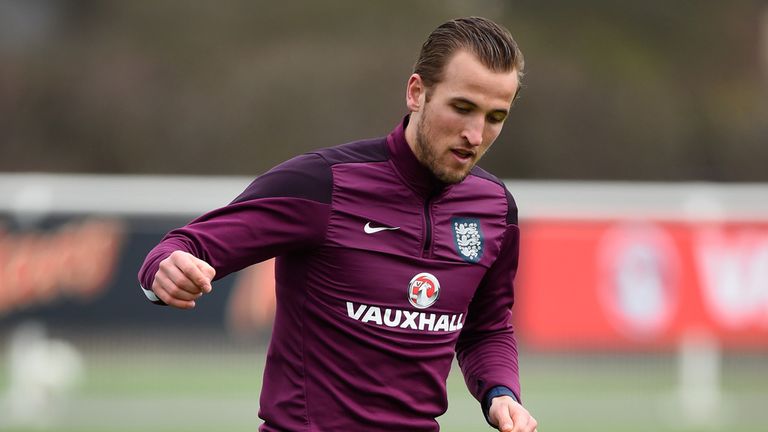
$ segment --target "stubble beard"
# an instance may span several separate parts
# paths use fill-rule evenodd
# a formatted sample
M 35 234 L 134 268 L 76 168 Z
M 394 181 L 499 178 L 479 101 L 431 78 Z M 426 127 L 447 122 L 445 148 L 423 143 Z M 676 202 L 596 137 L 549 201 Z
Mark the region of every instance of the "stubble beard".
M 430 130 L 426 123 L 427 115 L 426 109 L 420 119 L 416 129 L 416 141 L 415 146 L 417 159 L 427 168 L 428 168 L 437 179 L 446 184 L 455 184 L 464 180 L 476 163 L 472 163 L 466 170 L 452 169 L 445 164 L 440 164 L 440 156 L 437 152 L 434 147 L 430 145 L 428 137 Z

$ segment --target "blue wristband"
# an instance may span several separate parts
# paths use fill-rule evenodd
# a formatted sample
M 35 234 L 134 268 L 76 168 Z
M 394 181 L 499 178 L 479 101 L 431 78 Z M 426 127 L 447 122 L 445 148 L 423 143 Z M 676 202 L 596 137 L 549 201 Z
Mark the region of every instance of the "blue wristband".
M 489 412 L 492 400 L 496 397 L 503 396 L 510 396 L 514 400 L 519 403 L 519 400 L 512 390 L 505 386 L 495 386 L 488 391 L 485 396 L 483 400 L 483 413 L 487 423 L 493 427 L 497 427 L 491 423 L 489 417 Z

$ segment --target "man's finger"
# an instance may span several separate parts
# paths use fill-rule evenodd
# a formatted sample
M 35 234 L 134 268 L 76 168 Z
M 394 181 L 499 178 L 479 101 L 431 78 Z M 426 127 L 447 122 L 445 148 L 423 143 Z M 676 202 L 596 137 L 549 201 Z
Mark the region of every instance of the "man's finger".
M 496 424 L 499 431 L 504 432 L 512 432 L 514 429 L 514 424 L 510 414 L 509 410 L 505 404 L 500 404 L 496 405 L 492 405 L 491 409 L 494 411 L 491 414 L 491 419 L 495 421 Z
M 179 300 L 194 300 L 202 295 L 199 288 L 198 288 L 178 270 L 176 270 L 177 275 L 168 275 L 168 272 L 158 273 L 152 286 L 152 290 L 161 289 L 167 293 L 172 297 Z
M 210 282 L 214 278 L 216 273 L 215 269 L 206 262 L 202 260 L 198 260 L 196 263 L 198 268 L 208 280 L 208 284 L 203 287 L 205 293 L 210 293 L 212 290 L 212 286 Z
M 206 293 L 211 291 L 211 278 L 207 277 L 193 260 L 194 258 L 190 256 L 191 259 L 181 259 L 176 263 L 177 267 L 181 270 L 188 279 L 193 282 L 199 291 Z
M 536 426 L 536 422 L 526 410 L 522 409 L 523 410 L 517 410 L 512 412 L 512 419 L 514 423 L 515 427 L 509 431 L 518 432 L 529 432 L 534 430 Z
M 513 432 L 514 430 L 514 425 L 511 420 L 510 421 L 503 423 L 499 428 L 500 432 Z
M 163 283 L 168 292 L 175 297 L 186 299 L 190 299 L 197 298 L 201 293 L 201 288 L 196 283 L 191 280 L 178 268 L 174 266 L 169 266 L 161 272 L 159 272 L 157 278 L 160 278 L 159 282 Z M 185 292 L 189 295 L 177 295 L 176 290 L 180 290 Z
M 155 283 L 152 290 L 163 302 L 170 306 L 182 309 L 190 309 L 194 308 L 196 304 L 194 300 L 183 300 L 175 298 L 166 291 L 161 285 L 162 284 Z

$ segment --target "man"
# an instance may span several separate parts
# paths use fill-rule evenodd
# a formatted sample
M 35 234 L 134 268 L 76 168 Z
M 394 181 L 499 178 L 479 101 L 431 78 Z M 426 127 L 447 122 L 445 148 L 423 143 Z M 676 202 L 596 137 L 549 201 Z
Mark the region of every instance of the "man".
M 289 160 L 259 177 L 228 206 L 215 210 L 168 234 L 149 254 L 138 276 L 147 295 L 154 302 L 187 309 L 211 289 L 212 280 L 276 255 L 277 306 L 273 334 L 267 357 L 259 413 L 264 431 L 439 431 L 436 418 L 447 410 L 446 381 L 455 351 L 470 392 L 481 402 L 487 422 L 502 431 L 528 432 L 536 430 L 536 421 L 520 403 L 516 342 L 510 322 L 519 240 L 516 205 L 501 181 L 474 166 L 498 136 L 518 90 L 523 69 L 523 57 L 508 31 L 488 20 L 474 17 L 449 21 L 436 29 L 427 39 L 407 85 L 406 102 L 410 113 L 389 136 L 311 152 Z

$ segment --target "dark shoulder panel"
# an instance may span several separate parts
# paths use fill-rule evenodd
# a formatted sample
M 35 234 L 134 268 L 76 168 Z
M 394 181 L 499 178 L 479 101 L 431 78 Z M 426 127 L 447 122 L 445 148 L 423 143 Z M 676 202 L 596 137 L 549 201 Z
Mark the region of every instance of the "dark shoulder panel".
M 479 167 L 475 166 L 471 171 L 471 175 L 493 182 L 500 186 L 505 191 L 508 207 L 507 218 L 507 224 L 518 224 L 518 209 L 515 201 L 513 197 L 502 181 L 492 174 Z
M 353 142 L 333 147 L 318 150 L 295 157 L 275 167 L 252 182 L 241 195 L 232 202 L 236 203 L 260 198 L 281 197 L 302 198 L 330 204 L 332 196 L 332 165 L 342 163 L 369 162 L 386 161 L 389 157 L 385 137 Z
M 515 201 L 508 189 L 504 185 L 504 189 L 506 193 L 508 205 L 507 224 L 511 224 L 516 225 L 518 224 L 518 209 Z
M 325 159 L 314 153 L 308 153 L 293 158 L 273 168 L 269 171 L 255 179 L 232 203 L 242 202 L 262 198 L 282 197 L 301 198 L 328 204 L 331 202 L 332 176 L 330 166 Z
M 357 141 L 333 147 L 322 149 L 314 152 L 322 157 L 331 165 L 342 163 L 371 162 L 381 162 L 389 159 L 389 155 L 386 143 L 386 138 L 376 138 L 365 140 Z

